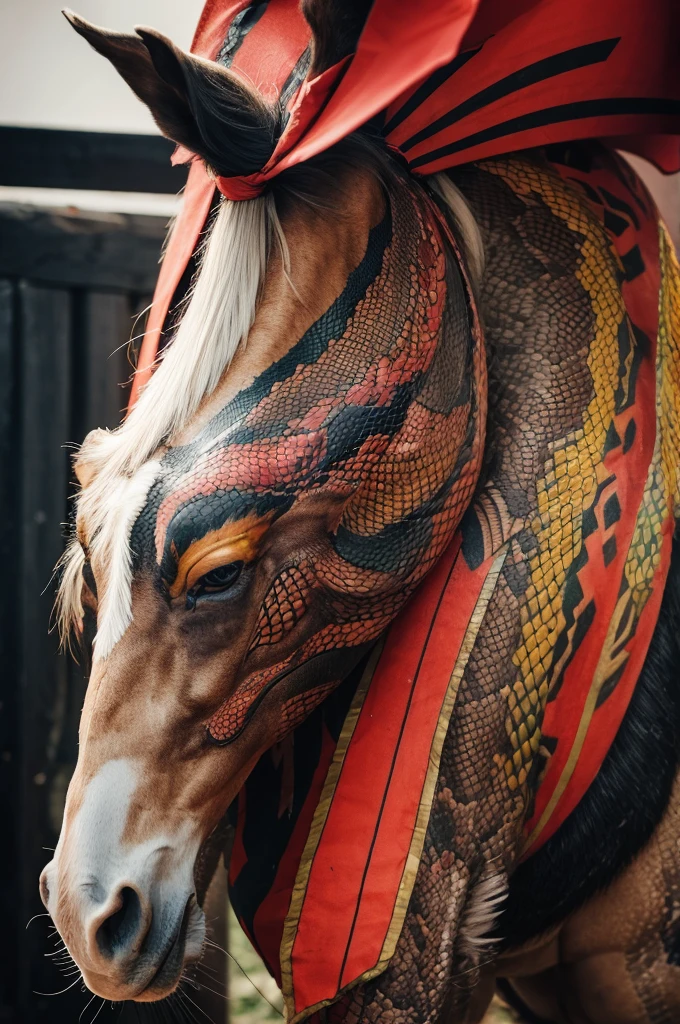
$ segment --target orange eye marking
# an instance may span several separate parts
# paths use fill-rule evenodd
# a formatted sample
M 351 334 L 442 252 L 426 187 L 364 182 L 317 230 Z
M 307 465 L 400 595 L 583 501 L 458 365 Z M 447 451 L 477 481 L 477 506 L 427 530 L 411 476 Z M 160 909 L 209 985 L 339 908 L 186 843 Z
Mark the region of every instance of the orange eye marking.
M 236 522 L 229 522 L 192 543 L 179 560 L 177 575 L 169 590 L 171 598 L 176 598 L 193 587 L 200 577 L 223 565 L 236 561 L 251 562 L 258 553 L 260 541 L 269 527 L 272 515 L 262 518 L 253 516 Z

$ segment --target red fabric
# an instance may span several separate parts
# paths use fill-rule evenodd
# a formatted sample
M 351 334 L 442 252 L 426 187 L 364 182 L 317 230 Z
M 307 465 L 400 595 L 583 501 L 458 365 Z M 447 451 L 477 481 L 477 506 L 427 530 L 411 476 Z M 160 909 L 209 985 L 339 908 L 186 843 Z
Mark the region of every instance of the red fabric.
M 309 878 L 291 957 L 295 1013 L 335 997 L 339 990 L 378 962 L 392 916 L 394 899 L 405 867 L 429 761 L 429 754 L 443 701 L 468 623 L 493 559 L 471 571 L 460 554 L 460 535 L 451 545 L 408 606 L 392 626 L 354 730 Z M 327 936 L 331 921 L 334 941 L 319 941 L 319 936 Z M 348 821 L 351 825 L 352 842 L 348 843 Z
M 616 138 L 616 144 L 651 159 L 664 171 L 680 170 L 680 64 L 676 54 L 680 28 L 680 5 L 674 0 L 657 0 L 651 17 L 649 4 L 639 0 L 465 0 L 420 0 L 416 15 L 411 0 L 375 0 L 355 55 L 302 85 L 290 106 L 290 120 L 269 162 L 258 174 L 218 182 L 226 196 L 239 200 L 253 197 L 275 174 L 324 150 L 375 115 L 386 111 L 387 142 L 401 150 L 416 173 L 428 173 L 480 158 L 567 139 L 599 136 Z M 296 0 L 272 0 L 237 51 L 232 68 L 271 98 L 278 93 L 310 38 Z M 162 267 L 131 397 L 133 404 L 153 367 L 162 328 L 172 297 L 205 222 L 214 186 L 203 170 L 192 169 L 182 210 Z M 246 0 L 208 0 L 191 49 L 203 56 L 216 57 L 232 19 L 248 5 Z M 416 143 L 413 137 L 456 109 L 455 121 Z M 435 90 L 426 80 L 437 71 L 443 81 Z M 418 100 L 420 87 L 426 94 L 411 113 L 407 105 Z M 455 73 L 447 74 L 446 65 L 457 58 Z M 179 160 L 191 157 L 181 150 Z
M 254 916 L 253 927 L 257 947 L 265 963 L 270 967 L 279 986 L 281 985 L 281 966 L 279 954 L 283 927 L 298 869 L 313 819 L 323 788 L 327 772 L 335 751 L 335 741 L 325 729 L 317 768 L 303 807 L 278 869 L 273 885 L 267 894 L 266 900 Z
M 227 198 L 234 201 L 243 201 L 256 198 L 262 194 L 264 180 L 261 174 L 255 173 L 248 176 L 224 177 L 218 176 L 215 180 L 218 190 Z
M 680 101 L 680 84 L 675 54 L 668 42 L 679 37 L 680 17 L 677 4 L 659 5 L 658 17 L 650 18 L 647 4 L 611 0 L 594 5 L 591 0 L 539 0 L 501 7 L 497 2 L 488 6 L 475 0 L 442 0 L 419 4 L 416 18 L 410 0 L 376 0 L 354 56 L 347 68 L 337 65 L 320 78 L 301 88 L 291 121 L 260 177 L 262 185 L 286 168 L 316 156 L 385 109 L 389 124 L 417 83 L 421 83 L 468 47 L 482 44 L 484 51 L 447 78 L 395 131 L 386 130 L 387 138 L 422 173 L 429 173 L 468 160 L 569 138 L 643 132 L 680 131 L 680 106 L 673 113 L 635 112 L 625 98 Z M 411 137 L 486 88 L 497 85 L 513 73 L 532 74 L 527 69 L 553 58 L 556 67 L 534 72 L 545 76 L 533 85 L 513 84 L 509 95 L 487 100 L 413 149 L 403 146 Z M 570 118 L 511 132 L 506 121 L 554 109 L 553 119 L 566 117 L 560 107 L 586 101 L 592 105 Z M 503 135 L 460 149 L 465 155 L 450 154 L 430 159 L 431 150 L 458 144 L 504 125 Z M 611 52 L 574 54 L 570 60 L 556 55 L 611 40 Z M 618 101 L 623 112 L 588 113 L 598 100 Z M 276 17 L 277 0 L 272 0 L 262 21 Z M 676 141 L 673 168 L 680 166 L 680 152 Z M 515 17 L 509 21 L 507 7 L 515 9 Z
M 387 137 L 397 148 L 403 149 L 411 167 L 421 173 L 431 173 L 453 165 L 524 148 L 577 138 L 633 135 L 652 136 L 662 131 L 680 133 L 680 76 L 673 44 L 680 34 L 680 7 L 674 3 L 657 4 L 653 18 L 646 3 L 609 0 L 595 4 L 588 0 L 539 0 L 519 5 L 524 9 L 508 23 L 508 9 L 516 5 L 482 4 L 462 44 L 463 53 L 481 45 L 481 49 Z M 413 135 L 456 110 L 456 121 L 421 143 L 413 144 Z M 680 168 L 680 145 L 676 137 L 665 171 Z M 388 119 L 404 105 L 401 95 L 388 111 Z M 431 156 L 434 150 L 454 146 L 456 150 L 439 157 Z M 647 153 L 652 158 L 660 153 L 657 143 Z

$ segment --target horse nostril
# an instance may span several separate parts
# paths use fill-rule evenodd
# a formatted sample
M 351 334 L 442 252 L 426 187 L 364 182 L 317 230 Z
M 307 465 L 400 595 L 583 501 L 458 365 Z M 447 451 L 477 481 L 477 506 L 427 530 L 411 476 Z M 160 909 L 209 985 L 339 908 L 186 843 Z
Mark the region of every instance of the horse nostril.
M 96 934 L 97 945 L 102 955 L 108 957 L 113 957 L 126 952 L 138 938 L 142 926 L 143 916 L 142 906 L 138 894 L 131 887 L 123 887 L 120 891 L 118 898 L 118 907 L 99 927 Z

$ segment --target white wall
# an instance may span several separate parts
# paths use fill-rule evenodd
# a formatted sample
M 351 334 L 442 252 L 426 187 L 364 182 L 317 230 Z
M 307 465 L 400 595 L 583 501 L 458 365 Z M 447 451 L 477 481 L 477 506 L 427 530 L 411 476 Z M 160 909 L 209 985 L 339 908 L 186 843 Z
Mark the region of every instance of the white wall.
M 636 156 L 629 154 L 625 154 L 650 191 L 669 230 L 677 251 L 680 255 L 680 174 L 664 175 L 646 161 Z
M 74 32 L 59 11 L 71 2 L 79 14 L 97 24 L 120 31 L 132 31 L 135 24 L 151 25 L 172 38 L 179 45 L 188 48 L 203 5 L 202 0 L 48 0 L 0 0 L 0 124 L 8 124 L 106 131 L 155 133 L 156 128 L 149 114 L 106 60 L 97 54 Z
M 188 49 L 203 6 L 203 0 L 0 0 L 0 124 L 7 124 L 106 131 L 156 133 L 157 129 L 147 111 L 105 59 L 96 54 L 71 28 L 60 13 L 63 3 L 74 3 L 79 14 L 100 25 L 122 31 L 132 31 L 135 24 L 146 24 L 161 30 L 182 47 Z M 635 165 L 644 175 L 671 228 L 676 244 L 680 246 L 680 175 L 666 180 L 641 160 Z M 135 211 L 150 208 L 150 197 L 112 196 L 78 193 L 77 200 L 82 205 Z M 48 201 L 34 191 L 0 188 L 0 199 Z M 51 200 L 67 203 L 75 200 L 64 192 Z M 158 199 L 159 210 L 166 211 L 168 199 Z

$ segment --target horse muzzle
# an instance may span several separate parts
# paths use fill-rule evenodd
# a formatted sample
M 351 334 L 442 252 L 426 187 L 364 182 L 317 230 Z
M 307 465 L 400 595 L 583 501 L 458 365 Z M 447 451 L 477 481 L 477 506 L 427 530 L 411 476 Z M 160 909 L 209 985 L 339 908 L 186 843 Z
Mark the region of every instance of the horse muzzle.
M 170 994 L 178 984 L 186 964 L 197 960 L 202 952 L 205 930 L 204 917 L 193 892 L 187 895 L 175 891 L 169 896 L 160 883 L 148 889 L 128 878 L 108 886 L 94 879 L 80 881 L 66 888 L 54 882 L 55 866 L 53 861 L 43 871 L 40 882 L 41 895 L 69 952 L 82 972 L 84 981 L 91 991 L 104 998 L 115 1001 L 125 1000 L 150 1001 L 161 999 Z
M 204 916 L 196 901 L 193 870 L 200 842 L 195 829 L 186 824 L 163 834 L 153 829 L 133 840 L 125 831 L 129 815 L 134 813 L 136 779 L 139 773 L 132 761 L 109 762 L 88 785 L 78 808 L 67 815 L 54 858 L 43 871 L 40 881 L 41 896 L 68 950 L 82 972 L 85 983 L 97 995 L 115 1001 L 126 1000 L 149 1001 L 164 998 L 176 987 L 185 965 L 201 956 L 205 932 Z

